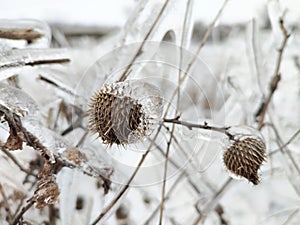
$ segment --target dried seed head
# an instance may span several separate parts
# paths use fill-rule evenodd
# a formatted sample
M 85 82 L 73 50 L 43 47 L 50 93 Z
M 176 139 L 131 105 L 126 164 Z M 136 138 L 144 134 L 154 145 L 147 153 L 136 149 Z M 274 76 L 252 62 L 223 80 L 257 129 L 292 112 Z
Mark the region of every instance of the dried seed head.
M 44 179 L 41 179 L 38 183 L 37 188 L 34 194 L 35 206 L 35 207 L 39 209 L 43 208 L 48 205 L 51 205 L 56 203 L 59 195 L 59 189 L 57 184 L 55 180 L 57 180 L 56 179 L 55 175 L 50 175 Z
M 151 110 L 155 103 L 150 97 L 147 102 L 138 98 L 136 94 L 136 82 L 133 86 L 128 82 L 119 82 L 104 86 L 104 88 L 100 89 L 91 99 L 88 112 L 89 116 L 89 126 L 90 130 L 99 135 L 102 139 L 104 144 L 113 145 L 111 144 L 123 145 L 135 142 L 142 139 L 151 133 L 154 116 L 151 115 Z
M 257 185 L 259 182 L 258 170 L 262 164 L 266 159 L 266 155 L 265 151 L 266 147 L 264 143 L 260 138 L 254 137 L 246 137 L 235 142 L 224 152 L 223 159 L 225 164 L 228 170 L 238 177 L 243 177 L 247 179 L 255 185 Z

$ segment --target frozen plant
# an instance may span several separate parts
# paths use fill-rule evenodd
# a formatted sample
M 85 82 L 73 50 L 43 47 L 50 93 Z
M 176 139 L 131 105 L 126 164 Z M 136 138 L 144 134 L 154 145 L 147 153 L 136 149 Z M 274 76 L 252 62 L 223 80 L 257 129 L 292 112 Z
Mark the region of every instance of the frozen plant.
M 185 0 L 145 1 L 136 2 L 125 25 L 115 32 L 106 34 L 111 29 L 103 29 L 100 36 L 93 28 L 40 22 L 35 20 L 0 20 L 0 82 L 0 146 L 1 150 L 0 165 L 0 219 L 6 224 L 167 224 L 271 224 L 297 222 L 299 215 L 299 207 L 294 200 L 299 198 L 299 156 L 297 149 L 299 130 L 294 113 L 299 91 L 295 85 L 299 72 L 297 54 L 288 45 L 298 45 L 293 37 L 296 30 L 290 31 L 290 18 L 276 11 L 278 4 L 271 0 L 263 11 L 264 16 L 272 23 L 260 27 L 263 21 L 259 19 L 239 24 L 224 25 L 230 9 L 240 3 L 226 0 L 219 7 L 213 7 L 215 12 L 210 24 L 195 23 L 200 14 L 209 9 L 209 5 L 201 3 L 201 11 L 196 7 L 200 1 Z

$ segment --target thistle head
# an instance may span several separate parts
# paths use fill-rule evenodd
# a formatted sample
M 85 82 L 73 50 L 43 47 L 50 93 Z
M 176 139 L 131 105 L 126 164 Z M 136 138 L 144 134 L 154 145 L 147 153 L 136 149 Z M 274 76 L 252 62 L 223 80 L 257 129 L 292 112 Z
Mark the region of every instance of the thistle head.
M 229 171 L 233 174 L 238 177 L 243 177 L 255 185 L 259 184 L 259 180 L 258 171 L 263 162 L 266 160 L 266 148 L 265 144 L 262 139 L 256 136 L 245 136 L 238 139 L 239 140 L 234 140 L 233 144 L 227 148 L 223 155 L 223 160 L 225 165 Z
M 92 132 L 97 133 L 99 137 L 103 140 L 103 143 L 110 146 L 114 144 L 121 145 L 130 144 L 142 139 L 151 134 L 155 121 L 161 113 L 162 106 L 161 105 L 162 102 L 160 97 L 157 93 L 158 90 L 152 85 L 148 83 L 136 81 L 127 81 L 123 82 L 119 82 L 106 85 L 98 91 L 91 98 L 88 111 L 89 117 L 89 128 Z M 153 89 L 154 93 L 151 93 L 149 89 Z

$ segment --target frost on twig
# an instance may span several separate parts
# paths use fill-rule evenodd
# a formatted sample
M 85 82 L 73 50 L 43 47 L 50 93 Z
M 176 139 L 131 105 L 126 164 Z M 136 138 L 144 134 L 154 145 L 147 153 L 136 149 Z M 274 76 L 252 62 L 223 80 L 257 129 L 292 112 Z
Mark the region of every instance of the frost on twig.
M 47 24 L 40 21 L 34 20 L 12 20 L 0 19 L 0 38 L 6 39 L 17 40 L 26 40 L 28 44 L 35 42 L 42 38 L 46 38 L 48 43 L 50 43 L 49 42 L 51 38 L 51 34 L 49 26 Z
M 0 63 L 0 80 L 6 79 L 12 76 L 29 67 L 45 65 L 50 64 L 58 64 L 71 62 L 69 56 L 65 50 L 59 49 L 12 49 L 10 50 L 6 50 L 1 52 L 2 55 Z
M 37 116 L 37 112 L 33 112 L 36 106 L 33 100 L 20 90 L 2 84 L 0 90 L 1 95 L 0 114 L 3 124 L 7 124 L 9 135 L 5 142 L 1 148 L 12 160 L 24 172 L 36 178 L 38 183 L 32 198 L 30 198 L 28 204 L 23 207 L 23 210 L 15 216 L 14 224 L 17 224 L 27 210 L 33 205 L 37 208 L 41 209 L 49 205 L 55 204 L 59 195 L 59 187 L 56 181 L 56 175 L 60 172 L 61 168 L 66 167 L 73 169 L 78 169 L 88 176 L 95 177 L 98 182 L 103 186 L 105 194 L 109 191 L 111 183 L 109 179 L 112 173 L 112 169 L 104 166 L 98 167 L 89 165 L 88 159 L 78 150 L 74 148 L 65 149 L 61 151 L 60 147 L 66 146 L 67 141 L 56 139 L 57 147 L 53 146 L 49 148 L 47 143 L 43 143 L 40 139 L 44 140 L 45 139 L 40 137 L 48 135 L 48 140 L 52 134 L 54 141 L 57 135 L 44 128 L 37 122 L 37 118 L 32 118 L 32 116 Z M 39 168 L 39 173 L 37 177 L 28 169 L 20 164 L 9 152 L 12 150 L 22 150 L 26 145 L 29 146 L 35 150 L 36 150 L 42 162 Z M 40 130 L 38 134 L 36 131 L 39 125 L 40 126 Z M 35 126 L 35 130 L 31 128 Z

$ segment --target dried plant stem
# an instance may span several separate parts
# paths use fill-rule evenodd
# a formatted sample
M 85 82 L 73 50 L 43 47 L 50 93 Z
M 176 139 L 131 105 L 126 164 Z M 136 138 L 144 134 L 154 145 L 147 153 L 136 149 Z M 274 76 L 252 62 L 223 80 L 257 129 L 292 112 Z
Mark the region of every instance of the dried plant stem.
M 0 38 L 10 39 L 15 40 L 25 40 L 31 42 L 39 38 L 43 37 L 43 34 L 42 34 L 38 32 L 33 29 L 10 29 L 0 28 Z
M 29 170 L 23 167 L 19 162 L 9 151 L 2 147 L 1 146 L 1 151 L 5 154 L 16 164 L 19 169 L 28 175 L 30 175 L 34 177 L 36 177 L 38 176 Z
M 3 187 L 1 183 L 0 184 L 0 192 L 2 196 L 4 204 L 4 207 L 7 213 L 7 222 L 10 223 L 11 223 L 12 219 L 12 215 L 10 207 L 9 208 L 10 204 L 9 205 L 7 197 L 3 189 Z
M 261 75 L 258 63 L 257 54 L 257 47 L 255 31 L 256 27 L 256 21 L 254 18 L 252 21 L 252 29 L 251 42 L 253 54 L 254 64 L 254 66 L 256 74 L 258 86 L 261 92 L 263 93 L 262 90 L 263 90 L 261 80 Z
M 169 157 L 169 162 L 176 168 L 181 170 L 188 180 L 189 184 L 190 184 L 197 194 L 200 194 L 200 190 L 199 189 L 192 181 L 189 176 L 188 172 L 183 168 L 181 167 L 183 166 L 178 165 L 175 161 L 170 158 Z M 159 145 L 155 144 L 155 146 L 161 154 L 165 156 L 165 154 L 163 150 Z M 174 138 L 173 138 L 174 140 L 176 139 Z
M 181 171 L 181 173 L 177 178 L 169 189 L 167 193 L 165 195 L 165 201 L 167 201 L 179 183 L 181 179 L 182 179 L 187 176 L 186 175 L 184 171 Z M 154 211 L 152 213 L 144 223 L 144 225 L 149 225 L 149 224 L 154 217 L 155 215 L 159 210 L 161 206 L 161 204 L 158 204 Z
M 167 147 L 165 155 L 165 160 L 164 169 L 163 182 L 161 196 L 160 214 L 159 219 L 159 225 L 161 225 L 162 224 L 164 208 L 165 206 L 165 193 L 167 180 L 167 175 L 169 158 L 169 154 L 171 146 L 172 141 L 174 137 L 175 125 L 176 124 L 172 124 L 172 126 L 169 139 L 167 145 Z M 188 0 L 186 6 L 184 19 L 182 27 L 183 27 L 183 31 L 181 35 L 181 47 L 185 46 L 184 45 L 186 34 L 187 25 L 188 21 L 188 17 L 190 13 L 190 10 L 192 2 L 191 0 Z M 180 88 L 177 93 L 177 96 L 176 109 L 175 116 L 178 112 L 178 108 L 180 101 Z M 179 67 L 180 68 L 182 68 L 183 56 L 183 50 L 184 49 L 180 48 Z M 181 76 L 181 72 L 179 69 L 178 74 L 178 87 L 180 84 Z
M 119 82 L 125 81 L 127 78 L 129 74 L 130 69 L 134 62 L 137 58 L 142 50 L 144 45 L 147 40 L 158 22 L 162 15 L 166 7 L 169 2 L 169 0 L 165 0 L 165 2 L 160 11 L 158 15 L 153 23 L 150 28 L 143 40 L 139 48 L 134 56 L 131 61 L 126 68 L 124 72 L 119 80 Z
M 296 209 L 289 215 L 284 223 L 282 223 L 282 225 L 286 225 L 290 224 L 291 220 L 299 213 L 300 209 L 298 209 L 300 208 Z
M 289 140 L 278 148 L 272 151 L 268 154 L 268 158 L 269 157 L 278 152 L 279 152 L 293 142 L 296 137 L 300 134 L 300 128 L 299 130 L 295 132 Z
M 256 118 L 258 118 L 259 130 L 263 127 L 264 123 L 264 119 L 266 114 L 266 112 L 273 96 L 275 91 L 276 91 L 278 84 L 281 78 L 280 70 L 282 61 L 283 54 L 287 44 L 288 39 L 290 36 L 284 24 L 283 18 L 280 18 L 279 23 L 283 36 L 283 40 L 279 49 L 275 68 L 274 74 L 271 81 L 269 89 L 269 93 L 266 99 L 264 100 L 259 108 L 258 112 L 256 114 Z
M 169 157 L 170 148 L 172 143 L 174 130 L 175 128 L 175 124 L 172 124 L 172 129 L 170 133 L 170 137 L 168 141 L 167 146 L 165 157 L 164 171 L 163 180 L 162 190 L 161 197 L 160 214 L 159 221 L 159 225 L 161 225 L 162 224 L 163 214 L 165 202 L 165 193 L 166 185 L 167 173 Z
M 27 204 L 27 205 L 23 207 L 19 214 L 16 216 L 11 225 L 15 225 L 19 224 L 20 220 L 23 216 L 33 205 L 35 201 L 32 199 L 30 199 Z
M 176 144 L 178 148 L 187 159 L 189 163 L 187 164 L 192 167 L 192 169 L 196 171 L 198 170 L 197 166 L 193 163 L 194 162 L 190 160 L 188 153 L 186 150 L 187 149 L 188 151 L 192 151 L 190 147 L 190 145 L 189 147 L 187 142 L 185 146 L 182 146 L 182 145 L 176 136 L 174 132 L 173 135 L 174 144 Z M 168 127 L 164 125 L 163 125 L 165 129 L 166 129 L 168 133 L 171 133 Z M 177 167 L 177 169 L 182 169 L 183 165 L 180 166 L 182 167 Z M 161 149 L 161 152 L 164 156 L 164 153 Z M 197 192 L 199 193 L 198 190 Z M 169 160 L 171 160 L 170 158 Z
M 216 15 L 214 19 L 207 29 L 207 30 L 198 47 L 195 53 L 194 52 L 194 56 L 190 62 L 185 70 L 179 71 L 184 74 L 180 76 L 179 84 L 178 85 L 174 91 L 166 108 L 166 113 L 164 117 L 165 118 L 168 111 L 171 105 L 174 98 L 179 91 L 181 86 L 189 73 L 189 72 L 199 55 L 202 49 L 211 33 L 217 21 L 220 17 L 223 11 L 229 0 L 225 0 L 223 4 Z
M 279 134 L 279 133 L 275 125 L 273 124 L 275 123 L 271 123 L 270 125 L 274 132 L 276 137 L 276 140 L 278 144 L 280 150 L 283 155 L 287 155 L 291 162 L 293 166 L 297 171 L 298 174 L 300 174 L 300 169 L 298 165 L 298 164 L 295 159 L 291 153 L 287 148 L 286 146 L 284 147 L 280 147 L 283 146 L 284 146 L 284 144 L 280 135 Z
M 229 139 L 233 139 L 235 137 L 227 131 L 230 129 L 230 127 L 218 127 L 210 126 L 206 123 L 204 123 L 204 125 L 191 123 L 184 121 L 177 119 L 179 118 L 170 119 L 166 119 L 166 117 L 163 121 L 163 122 L 168 123 L 178 124 L 186 127 L 191 130 L 194 128 L 198 128 L 201 129 L 214 131 L 222 133 L 228 136 Z
M 94 221 L 92 224 L 92 225 L 96 225 L 97 223 L 101 221 L 101 220 L 113 207 L 120 199 L 127 190 L 129 187 L 132 181 L 135 177 L 137 173 L 141 167 L 144 161 L 151 150 L 156 140 L 161 129 L 162 125 L 160 125 L 152 141 L 146 151 L 142 156 L 137 166 L 125 185 L 123 187 L 115 197 L 109 204 L 110 205 L 106 206 Z
M 195 220 L 192 224 L 193 225 L 197 225 L 211 210 L 215 208 L 219 200 L 222 196 L 227 188 L 228 188 L 229 184 L 234 180 L 231 177 L 226 180 L 226 181 L 221 187 L 214 195 L 210 201 L 202 211 L 202 213 L 199 213 L 198 217 Z
M 73 91 L 61 86 L 60 84 L 55 81 L 55 79 L 51 79 L 50 77 L 47 77 L 41 74 L 36 78 L 48 84 L 53 86 L 58 89 L 70 95 L 76 97 L 80 97 L 75 93 Z
M 54 157 L 50 152 L 38 139 L 38 138 L 24 128 L 22 124 L 21 120 L 19 116 L 13 113 L 7 108 L 4 106 L 0 105 L 0 112 L 1 112 L 5 115 L 5 119 L 9 125 L 11 130 L 12 129 L 16 130 L 17 134 L 22 137 L 22 141 L 26 143 L 27 145 L 32 147 L 40 152 L 40 154 L 44 159 L 46 163 L 50 160 L 54 160 Z

